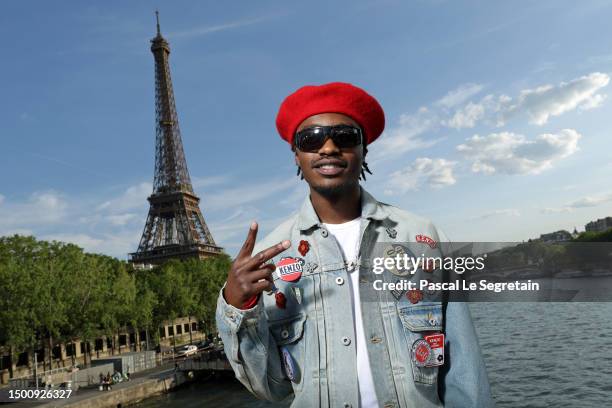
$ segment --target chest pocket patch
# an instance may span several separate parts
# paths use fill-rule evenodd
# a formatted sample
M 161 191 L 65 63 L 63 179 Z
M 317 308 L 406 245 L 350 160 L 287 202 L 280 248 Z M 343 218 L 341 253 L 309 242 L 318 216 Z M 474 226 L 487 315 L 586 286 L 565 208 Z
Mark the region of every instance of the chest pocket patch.
M 403 327 L 406 340 L 406 355 L 410 357 L 414 381 L 418 383 L 427 384 L 436 384 L 438 372 L 438 367 L 420 366 L 412 356 L 412 349 L 415 345 L 422 344 L 425 336 L 442 332 L 443 330 L 443 317 L 441 304 L 432 304 L 428 305 L 423 305 L 405 306 L 398 308 L 398 313 Z
M 304 334 L 304 327 L 306 319 L 306 315 L 301 313 L 287 318 L 268 322 L 269 330 L 277 345 L 283 362 L 282 362 L 287 378 L 292 381 L 295 389 L 300 389 L 303 384 L 302 375 L 304 368 L 304 354 L 305 346 L 304 341 L 301 341 Z M 290 364 L 285 360 L 291 360 Z M 287 371 L 291 365 L 290 372 Z

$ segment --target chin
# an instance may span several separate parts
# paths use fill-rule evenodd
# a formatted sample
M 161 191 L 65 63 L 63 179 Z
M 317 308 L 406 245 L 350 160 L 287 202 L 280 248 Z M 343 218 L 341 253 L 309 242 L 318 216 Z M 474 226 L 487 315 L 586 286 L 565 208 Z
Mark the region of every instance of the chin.
M 331 183 L 327 183 L 311 184 L 311 188 L 323 196 L 334 197 L 341 195 L 349 191 L 360 184 L 358 181 L 343 181 L 341 182 Z

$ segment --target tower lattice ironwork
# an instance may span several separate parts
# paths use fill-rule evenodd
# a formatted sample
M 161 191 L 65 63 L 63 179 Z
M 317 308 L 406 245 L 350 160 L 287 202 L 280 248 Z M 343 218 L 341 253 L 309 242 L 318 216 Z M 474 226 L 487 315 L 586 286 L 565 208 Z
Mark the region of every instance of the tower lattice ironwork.
M 171 258 L 205 257 L 220 254 L 223 250 L 216 245 L 199 208 L 199 198 L 194 193 L 186 162 L 179 125 L 170 73 L 169 62 L 170 47 L 167 41 L 161 34 L 157 11 L 157 36 L 151 40 L 151 50 L 155 59 L 156 135 L 155 168 L 153 192 L 148 199 L 150 207 L 143 233 L 137 251 L 130 254 L 130 261 L 136 266 L 141 266 L 159 264 Z

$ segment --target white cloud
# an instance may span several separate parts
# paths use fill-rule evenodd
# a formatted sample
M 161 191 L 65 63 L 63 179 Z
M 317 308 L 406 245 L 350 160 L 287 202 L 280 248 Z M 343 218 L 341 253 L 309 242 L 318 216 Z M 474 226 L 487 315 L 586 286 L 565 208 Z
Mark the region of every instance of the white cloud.
M 199 177 L 191 177 L 193 189 L 206 188 L 213 186 L 225 184 L 230 181 L 231 177 L 227 175 L 215 175 L 217 176 Z
M 432 135 L 441 128 L 461 129 L 473 128 L 482 123 L 495 127 L 503 126 L 509 120 L 525 113 L 533 124 L 542 125 L 548 122 L 549 118 L 577 109 L 584 110 L 593 109 L 599 106 L 605 101 L 606 95 L 597 92 L 609 84 L 609 75 L 596 72 L 566 82 L 562 82 L 556 86 L 548 85 L 522 90 L 515 99 L 505 94 L 488 94 L 475 101 L 469 101 L 484 89 L 484 85 L 471 83 L 461 85 L 430 105 L 421 107 L 414 113 L 400 115 L 397 126 L 389 128 L 378 141 L 370 147 L 369 160 L 374 163 L 412 151 L 432 147 L 443 139 Z
M 53 192 L 44 192 L 42 193 L 34 193 L 31 200 L 33 205 L 38 206 L 42 209 L 50 211 L 54 211 L 62 209 L 66 207 L 66 203 L 57 193 Z
M 61 232 L 45 234 L 41 235 L 37 238 L 50 241 L 54 240 L 67 243 L 71 243 L 83 248 L 86 252 L 95 253 L 100 253 L 115 256 L 125 260 L 128 253 L 135 251 L 140 237 L 141 231 L 131 230 L 133 231 L 114 231 L 110 233 L 102 233 L 94 235 L 79 232 L 75 233 Z
M 457 150 L 472 162 L 472 172 L 488 174 L 500 173 L 511 174 L 537 174 L 551 167 L 554 162 L 569 156 L 578 150 L 578 141 L 581 136 L 578 132 L 572 129 L 564 129 L 556 134 L 540 134 L 532 140 L 528 140 L 525 136 L 509 132 L 493 133 L 487 136 L 474 135 L 463 144 L 457 146 Z
M 441 188 L 455 184 L 456 180 L 453 174 L 453 169 L 456 164 L 456 162 L 438 158 L 434 159 L 424 157 L 416 159 L 411 165 L 390 175 L 389 180 L 385 187 L 385 193 L 389 195 L 398 194 L 402 194 L 414 190 L 418 190 L 421 186 L 426 185 L 432 188 Z
M 152 192 L 152 184 L 148 182 L 143 182 L 130 187 L 120 196 L 104 202 L 97 207 L 97 211 L 104 210 L 108 210 L 118 212 L 122 212 L 145 207 L 147 206 L 147 198 Z
M 137 214 L 131 213 L 128 213 L 124 214 L 115 214 L 106 216 L 106 220 L 110 222 L 113 225 L 119 226 L 123 226 L 127 224 L 131 221 L 137 219 L 139 219 Z
M 494 210 L 486 212 L 478 216 L 472 218 L 475 219 L 485 219 L 493 217 L 503 216 L 512 217 L 516 217 L 520 216 L 520 211 L 516 209 L 496 209 L 498 210 Z
M 574 201 L 568 204 L 568 207 L 575 209 L 579 208 L 594 207 L 602 204 L 608 202 L 612 201 L 612 193 L 607 194 L 594 196 L 587 196 L 583 198 Z
M 582 198 L 572 201 L 561 207 L 549 207 L 541 209 L 541 212 L 545 214 L 551 214 L 571 212 L 578 209 L 595 207 L 608 202 L 612 202 L 612 193 L 605 193 L 601 194 L 592 196 L 586 196 Z
M 607 98 L 607 95 L 600 94 L 596 94 L 588 100 L 579 106 L 579 109 L 584 111 L 597 108 L 600 107 Z
M 473 92 L 469 92 L 470 88 L 466 88 L 467 92 L 453 91 L 439 101 L 434 105 L 443 107 L 444 112 L 437 112 L 441 119 L 440 124 L 447 127 L 457 129 L 475 127 L 480 121 L 485 121 L 494 126 L 503 126 L 510 120 L 526 114 L 530 123 L 541 126 L 547 123 L 550 118 L 578 109 L 583 111 L 600 107 L 607 97 L 599 92 L 609 84 L 610 79 L 607 74 L 596 72 L 556 85 L 544 85 L 529 89 L 521 90 L 518 96 L 514 99 L 507 95 L 487 95 L 476 102 L 471 101 L 449 113 L 449 108 L 453 108 L 465 102 L 472 96 L 476 95 L 481 88 L 473 87 Z M 455 98 L 448 95 L 459 95 Z
M 554 208 L 550 207 L 546 207 L 546 208 L 541 209 L 541 213 L 546 214 L 554 214 L 571 212 L 572 210 L 571 208 L 567 207 Z
M 136 249 L 146 213 L 142 214 L 135 212 L 113 213 L 119 207 L 131 207 L 135 205 L 132 201 L 142 187 L 142 184 L 128 189 L 120 197 L 105 201 L 106 205 L 95 207 L 92 203 L 95 199 L 79 196 L 67 197 L 62 193 L 54 191 L 34 192 L 24 200 L 18 201 L 9 200 L 0 207 L 0 236 L 17 234 L 24 235 L 32 235 L 42 240 L 54 240 L 73 243 L 82 247 L 88 251 L 102 253 L 122 258 L 126 257 L 127 253 Z M 141 206 L 146 206 L 146 195 L 142 199 Z
M 485 106 L 480 103 L 476 104 L 471 102 L 462 108 L 456 111 L 452 118 L 447 121 L 442 121 L 445 125 L 451 128 L 459 129 L 464 128 L 472 128 L 475 126 L 476 122 L 483 118 L 485 113 Z
M 471 83 L 461 84 L 458 88 L 449 92 L 435 103 L 437 105 L 446 108 L 450 108 L 454 107 L 463 103 L 482 91 L 484 85 Z
M 596 93 L 609 84 L 610 78 L 607 74 L 595 72 L 588 75 L 577 78 L 567 82 L 561 82 L 558 86 L 545 85 L 532 89 L 527 89 L 520 92 L 516 103 L 508 107 L 504 114 L 504 118 L 508 118 L 525 111 L 530 119 L 531 124 L 542 125 L 547 123 L 550 117 L 557 116 L 577 108 L 590 109 L 600 106 L 604 99 L 603 95 Z
M 95 238 L 85 234 L 56 233 L 41 236 L 40 239 L 50 241 L 57 241 L 74 244 L 83 248 L 87 251 L 96 252 L 96 248 L 100 246 L 104 241 L 100 239 Z
M 9 228 L 7 229 L 0 229 L 0 237 L 5 236 L 21 235 L 24 236 L 33 236 L 35 235 L 33 230 L 32 229 L 22 228 Z
M 398 126 L 388 131 L 370 147 L 368 155 L 371 159 L 372 163 L 385 159 L 390 156 L 396 156 L 414 150 L 430 147 L 437 143 L 440 140 L 431 138 L 428 140 L 419 136 L 439 126 L 440 121 L 436 114 L 426 107 L 422 107 L 414 114 L 401 114 Z
M 479 84 L 466 83 L 451 91 L 430 106 L 422 106 L 414 113 L 407 113 L 401 114 L 396 126 L 387 130 L 379 140 L 369 148 L 370 161 L 374 163 L 392 156 L 400 155 L 411 151 L 429 148 L 439 142 L 442 138 L 425 138 L 420 136 L 452 122 L 452 126 L 458 126 L 470 118 L 462 117 L 461 113 L 456 114 L 457 118 L 446 121 L 444 117 L 448 115 L 447 110 L 462 103 L 482 90 L 483 86 Z M 474 111 L 468 114 L 474 115 Z M 474 108 L 478 110 L 479 106 Z
M 68 203 L 60 193 L 53 191 L 45 191 L 41 192 L 33 192 L 25 201 L 19 202 L 4 202 L 0 208 L 0 231 L 11 230 L 28 226 L 39 226 L 55 224 L 65 219 L 67 215 Z

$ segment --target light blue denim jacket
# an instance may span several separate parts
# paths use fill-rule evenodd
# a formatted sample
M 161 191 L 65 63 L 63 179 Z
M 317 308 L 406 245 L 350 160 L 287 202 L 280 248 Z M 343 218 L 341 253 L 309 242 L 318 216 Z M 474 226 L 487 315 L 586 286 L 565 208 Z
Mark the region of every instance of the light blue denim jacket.
M 216 318 L 219 332 L 224 344 L 226 354 L 238 380 L 254 395 L 264 400 L 279 401 L 294 393 L 293 407 L 359 407 L 355 334 L 349 272 L 337 242 L 321 223 L 308 197 L 299 213 L 282 224 L 255 246 L 255 253 L 286 239 L 291 240 L 292 246 L 272 260 L 275 264 L 283 257 L 297 257 L 303 260 L 303 271 L 300 281 L 284 282 L 274 273 L 275 286 L 286 296 L 285 308 L 277 307 L 274 294 L 263 293 L 256 307 L 242 311 L 226 303 L 221 291 L 218 300 Z M 399 301 L 387 291 L 374 291 L 372 283 L 373 279 L 398 280 L 386 270 L 382 276 L 372 272 L 372 261 L 376 248 L 394 243 L 414 241 L 417 234 L 439 241 L 438 231 L 430 222 L 407 212 L 379 202 L 362 189 L 361 244 L 358 263 L 364 330 L 377 399 L 381 407 L 493 407 L 484 364 L 471 318 L 466 304 L 450 302 L 445 305 L 439 294 L 429 293 L 416 304 L 410 303 L 405 295 L 399 294 Z M 425 335 L 441 331 L 445 333 L 445 361 L 441 367 L 418 367 L 411 358 L 411 346 Z M 290 354 L 293 365 L 293 381 L 289 380 L 286 367 L 282 361 L 281 348 Z M 428 257 L 436 252 L 425 243 L 416 243 Z M 309 251 L 303 255 L 297 251 L 301 240 L 308 241 Z

